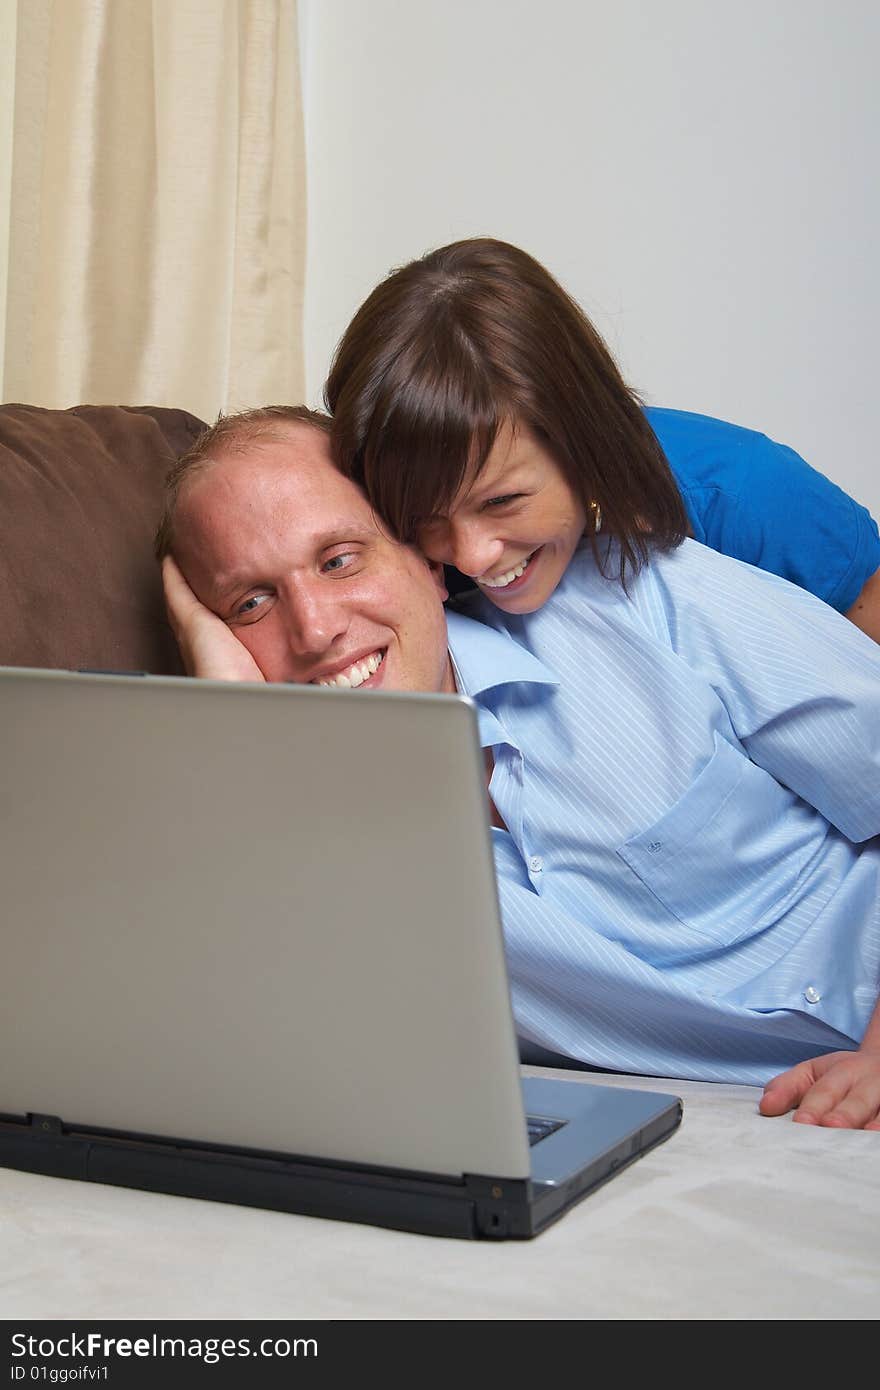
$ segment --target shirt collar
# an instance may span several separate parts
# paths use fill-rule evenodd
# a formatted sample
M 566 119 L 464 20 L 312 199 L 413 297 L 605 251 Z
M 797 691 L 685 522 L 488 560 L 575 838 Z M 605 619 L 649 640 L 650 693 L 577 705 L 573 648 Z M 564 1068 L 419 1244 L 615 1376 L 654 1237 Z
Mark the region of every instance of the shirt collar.
M 542 662 L 505 632 L 498 631 L 482 623 L 454 612 L 447 611 L 448 642 L 460 693 L 475 697 L 490 689 L 517 682 L 558 686 L 559 681 Z

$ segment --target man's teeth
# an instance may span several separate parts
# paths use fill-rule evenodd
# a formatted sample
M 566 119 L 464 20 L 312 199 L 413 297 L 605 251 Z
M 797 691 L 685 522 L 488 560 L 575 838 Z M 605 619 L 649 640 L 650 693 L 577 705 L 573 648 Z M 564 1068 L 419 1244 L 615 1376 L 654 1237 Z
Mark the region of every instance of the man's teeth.
M 532 556 L 529 556 L 517 566 L 503 575 L 496 577 L 492 579 L 482 578 L 478 581 L 481 587 L 496 588 L 502 588 L 507 586 L 522 575 L 530 562 Z
M 363 684 L 380 666 L 384 658 L 384 652 L 376 652 L 331 678 L 320 680 L 316 683 L 320 686 L 348 688 L 356 688 Z

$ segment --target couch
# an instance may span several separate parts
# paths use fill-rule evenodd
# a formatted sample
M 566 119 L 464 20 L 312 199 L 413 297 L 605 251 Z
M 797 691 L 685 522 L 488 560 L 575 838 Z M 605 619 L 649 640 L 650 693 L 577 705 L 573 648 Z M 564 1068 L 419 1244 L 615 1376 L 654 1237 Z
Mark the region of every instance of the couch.
M 0 407 L 0 662 L 7 665 L 179 674 L 182 668 L 174 639 L 166 621 L 159 573 L 151 544 L 161 510 L 163 480 L 170 466 L 204 428 L 203 422 L 182 409 L 86 404 L 62 411 L 9 403 Z

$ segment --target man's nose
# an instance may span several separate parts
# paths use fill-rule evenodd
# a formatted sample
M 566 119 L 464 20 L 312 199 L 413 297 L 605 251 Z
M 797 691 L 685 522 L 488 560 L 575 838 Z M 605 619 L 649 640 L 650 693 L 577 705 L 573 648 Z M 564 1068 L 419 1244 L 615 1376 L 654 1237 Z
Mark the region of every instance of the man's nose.
M 310 656 L 323 653 L 330 648 L 336 639 L 344 635 L 348 625 L 348 620 L 343 606 L 326 581 L 315 587 L 307 584 L 298 586 L 288 597 L 287 637 L 291 651 L 298 656 Z

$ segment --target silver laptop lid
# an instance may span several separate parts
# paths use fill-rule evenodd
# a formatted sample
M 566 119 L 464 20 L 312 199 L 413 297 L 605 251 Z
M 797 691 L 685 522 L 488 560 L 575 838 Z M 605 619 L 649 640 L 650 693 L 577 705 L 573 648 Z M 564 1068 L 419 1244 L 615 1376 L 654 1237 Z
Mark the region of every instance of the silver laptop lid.
M 0 668 L 0 881 L 2 885 L 4 961 L 0 989 L 0 1111 L 53 1113 L 78 1124 L 443 1174 L 482 1173 L 528 1177 L 529 1162 L 474 710 L 466 699 Z

